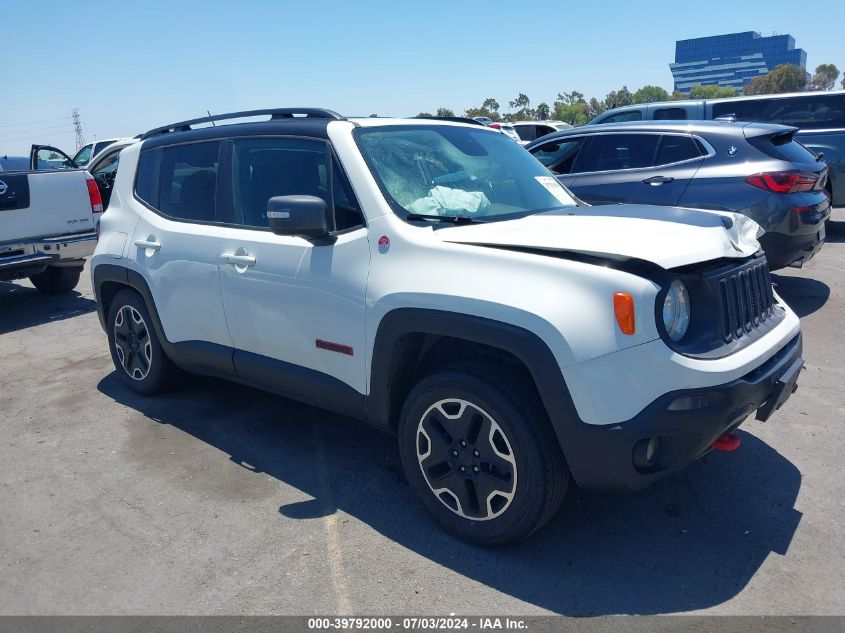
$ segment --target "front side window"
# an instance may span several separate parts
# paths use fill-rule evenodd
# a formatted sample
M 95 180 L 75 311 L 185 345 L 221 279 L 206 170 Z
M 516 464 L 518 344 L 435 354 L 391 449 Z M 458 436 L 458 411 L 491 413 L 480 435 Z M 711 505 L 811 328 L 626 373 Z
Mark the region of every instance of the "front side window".
M 612 171 L 648 167 L 652 166 L 660 135 L 652 134 L 597 134 L 592 137 L 590 145 L 579 161 L 578 172 L 587 172 Z
M 615 123 L 624 122 L 639 121 L 643 119 L 643 115 L 641 110 L 632 110 L 611 115 L 606 118 L 601 120 L 601 123 Z
M 98 161 L 98 164 L 92 169 L 91 174 L 94 176 L 116 173 L 119 161 L 120 151 L 116 151 L 111 154 L 102 160 Z
M 75 156 L 73 160 L 76 165 L 81 166 L 85 165 L 89 162 L 93 155 L 93 145 L 90 144 L 83 147 Z
M 331 156 L 327 144 L 321 141 L 295 138 L 236 139 L 234 154 L 236 215 L 237 223 L 245 226 L 263 228 L 269 227 L 267 216 L 268 202 L 272 197 L 290 195 L 307 195 L 319 197 L 325 201 L 331 215 L 331 206 L 334 201 L 334 229 L 340 231 L 363 225 L 363 217 L 349 185 L 335 161 L 330 175 L 328 167 Z M 329 177 L 333 180 L 330 194 Z
M 551 171 L 556 174 L 567 174 L 571 173 L 574 164 L 584 143 L 584 137 L 572 139 L 561 139 L 543 144 L 536 148 L 531 150 L 532 154 Z
M 95 144 L 92 156 L 94 156 L 113 143 L 115 141 L 105 141 L 103 142 L 99 142 Z
M 162 151 L 158 208 L 162 213 L 175 218 L 197 221 L 214 221 L 216 212 L 216 199 L 217 179 L 220 141 L 210 141 L 165 147 Z
M 565 206 L 575 206 L 576 202 L 543 165 L 517 144 L 501 134 L 480 128 L 439 125 L 361 127 L 353 131 L 358 147 L 391 206 L 402 218 L 411 215 L 434 217 L 465 217 L 482 221 L 516 217 Z
M 77 168 L 77 164 L 61 151 L 51 147 L 41 147 L 36 152 L 36 170 L 58 170 L 73 169 Z

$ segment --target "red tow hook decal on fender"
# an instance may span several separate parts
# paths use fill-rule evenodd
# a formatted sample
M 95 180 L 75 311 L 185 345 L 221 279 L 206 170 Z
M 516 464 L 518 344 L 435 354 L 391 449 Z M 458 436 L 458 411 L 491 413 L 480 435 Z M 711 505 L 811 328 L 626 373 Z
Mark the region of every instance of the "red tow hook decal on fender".
M 712 445 L 712 449 L 728 452 L 734 451 L 741 446 L 741 440 L 738 436 L 731 434 L 722 434 Z

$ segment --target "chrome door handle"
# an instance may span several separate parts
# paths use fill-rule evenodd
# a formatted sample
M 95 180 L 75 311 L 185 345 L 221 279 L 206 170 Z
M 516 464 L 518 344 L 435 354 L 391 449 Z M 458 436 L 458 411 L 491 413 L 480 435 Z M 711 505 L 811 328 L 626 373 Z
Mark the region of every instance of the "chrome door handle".
M 253 267 L 256 263 L 256 259 L 254 256 L 242 254 L 227 253 L 221 255 L 221 261 L 225 263 L 240 266 Z
M 135 246 L 141 248 L 150 249 L 154 251 L 160 250 L 161 244 L 157 242 L 148 240 L 139 240 L 134 241 Z
M 649 178 L 642 181 L 644 184 L 648 184 L 652 186 L 657 186 L 668 183 L 672 182 L 675 178 L 664 176 L 656 176 Z

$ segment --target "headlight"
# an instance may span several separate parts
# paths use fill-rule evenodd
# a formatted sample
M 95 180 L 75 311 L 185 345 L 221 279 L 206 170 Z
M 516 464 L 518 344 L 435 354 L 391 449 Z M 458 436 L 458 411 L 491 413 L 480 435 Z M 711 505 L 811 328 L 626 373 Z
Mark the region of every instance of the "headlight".
M 690 300 L 688 291 L 685 285 L 682 281 L 676 279 L 671 284 L 665 298 L 663 308 L 663 319 L 664 325 L 669 336 L 673 341 L 680 341 L 686 333 L 690 322 Z

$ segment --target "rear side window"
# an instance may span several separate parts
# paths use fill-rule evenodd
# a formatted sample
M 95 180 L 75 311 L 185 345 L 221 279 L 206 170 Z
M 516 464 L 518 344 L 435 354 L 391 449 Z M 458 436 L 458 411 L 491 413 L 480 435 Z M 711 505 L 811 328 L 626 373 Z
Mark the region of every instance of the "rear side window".
M 531 125 L 514 125 L 513 128 L 522 141 L 533 141 L 536 137 L 535 126 Z
M 218 166 L 220 145 L 219 140 L 166 147 L 162 151 L 160 180 L 158 196 L 158 207 L 162 213 L 175 218 L 196 221 L 214 221 L 216 214 L 216 198 Z
M 148 205 L 154 208 L 158 208 L 158 201 L 155 192 L 155 183 L 157 174 L 155 173 L 159 152 L 155 150 L 149 151 L 150 150 L 141 152 L 136 173 L 135 192 L 136 196 Z
M 666 135 L 661 137 L 654 165 L 666 165 L 696 158 L 700 158 L 701 154 L 699 146 L 693 138 L 689 136 Z
M 600 123 L 613 123 L 624 122 L 639 121 L 643 119 L 643 114 L 641 110 L 632 110 L 611 115 L 601 120 Z
M 597 134 L 592 137 L 589 147 L 583 152 L 575 171 L 580 172 L 614 171 L 626 169 L 643 168 L 652 166 L 660 135 L 650 134 Z
M 217 176 L 220 146 L 220 141 L 186 144 L 141 152 L 136 173 L 135 193 L 138 198 L 154 209 L 174 218 L 192 221 L 214 221 L 216 216 L 216 202 Z
M 845 128 L 845 94 L 829 96 L 823 96 L 786 100 L 781 116 L 784 124 L 806 129 Z
M 845 94 L 835 95 L 814 95 L 785 98 L 775 98 L 745 101 L 722 102 L 713 105 L 713 118 L 725 115 L 735 115 L 738 120 L 745 121 L 783 124 L 808 129 L 845 128 Z
M 772 136 L 753 137 L 748 141 L 751 145 L 768 156 L 775 159 L 796 163 L 814 163 L 816 160 L 816 155 L 806 148 L 798 142 L 794 140 L 794 135 L 790 133 L 785 133 Z
M 659 108 L 654 111 L 653 120 L 687 120 L 687 113 L 684 108 L 676 107 L 670 108 Z

